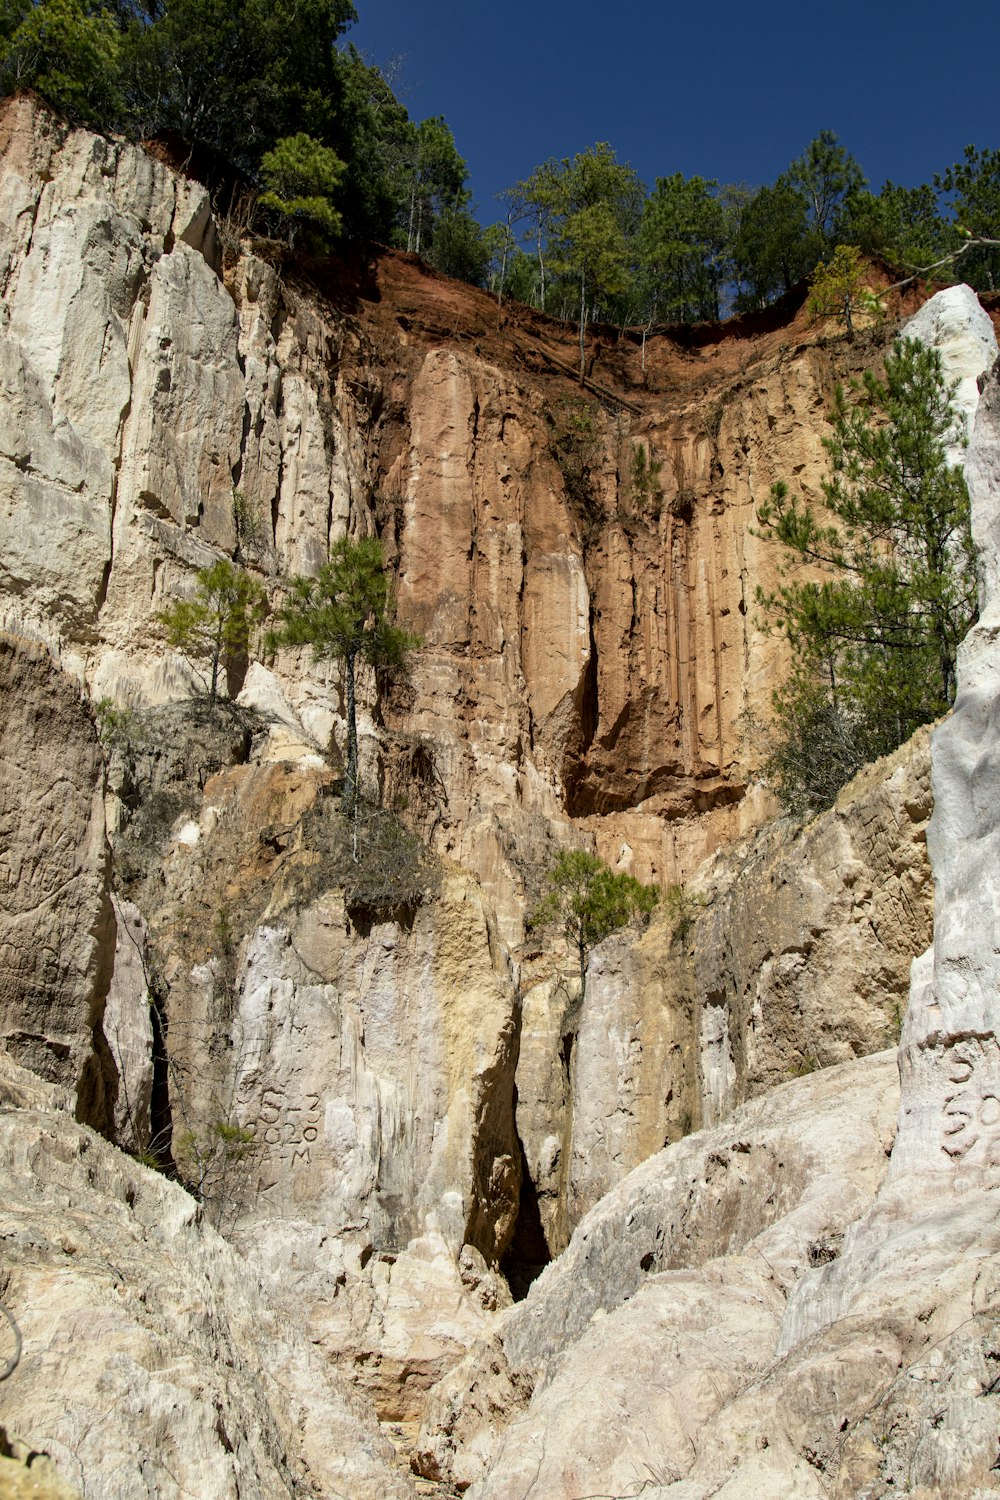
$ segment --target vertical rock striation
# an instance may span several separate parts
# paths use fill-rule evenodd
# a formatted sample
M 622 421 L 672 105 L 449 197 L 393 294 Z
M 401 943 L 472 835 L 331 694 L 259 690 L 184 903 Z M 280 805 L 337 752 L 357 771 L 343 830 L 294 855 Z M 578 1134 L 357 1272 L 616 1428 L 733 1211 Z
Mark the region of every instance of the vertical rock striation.
M 113 968 L 115 924 L 110 891 L 110 851 L 105 833 L 102 759 L 95 729 L 77 686 L 58 666 L 43 645 L 0 633 L 0 957 L 0 1044 L 23 1066 L 74 1091 L 78 1118 L 103 1129 L 110 1129 L 116 1089 L 115 1071 L 102 1031 L 104 1007 Z

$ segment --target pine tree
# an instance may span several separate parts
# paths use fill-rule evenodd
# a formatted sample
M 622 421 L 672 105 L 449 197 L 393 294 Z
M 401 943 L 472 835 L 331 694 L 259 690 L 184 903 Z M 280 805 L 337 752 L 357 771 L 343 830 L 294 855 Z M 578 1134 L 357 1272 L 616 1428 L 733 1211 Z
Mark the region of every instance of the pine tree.
M 289 600 L 278 612 L 279 627 L 268 636 L 271 645 L 311 645 L 316 658 L 343 662 L 345 677 L 345 701 L 347 720 L 347 755 L 345 805 L 352 808 L 357 794 L 358 756 L 356 701 L 356 670 L 360 660 L 379 668 L 402 664 L 408 652 L 420 643 L 417 638 L 392 623 L 391 582 L 384 565 L 381 543 L 376 537 L 354 541 L 345 536 L 331 546 L 329 559 L 314 578 L 299 577 L 292 582 Z
M 949 459 L 949 450 L 964 443 L 964 427 L 952 404 L 953 390 L 943 376 L 939 352 L 905 339 L 886 357 L 884 378 L 870 372 L 836 394 L 826 446 L 831 472 L 823 484 L 824 516 L 777 484 L 757 514 L 765 529 L 787 547 L 791 561 L 776 592 L 757 599 L 791 644 L 796 659 L 790 678 L 774 697 L 777 737 L 769 765 L 784 802 L 797 809 L 827 805 L 860 765 L 897 747 L 919 727 L 943 714 L 954 700 L 957 647 L 976 618 L 976 579 L 968 494 L 963 474 Z M 793 572 L 807 563 L 813 576 L 802 582 Z
M 534 928 L 557 927 L 577 956 L 581 986 L 585 983 L 587 963 L 592 948 L 616 931 L 651 913 L 658 900 L 657 890 L 623 874 L 616 874 L 598 857 L 581 850 L 562 850 L 548 873 L 549 890 L 532 915 L 531 924 Z
M 159 615 L 170 643 L 193 661 L 207 659 L 209 663 L 209 704 L 217 703 L 220 667 L 233 665 L 241 657 L 245 660 L 254 630 L 263 617 L 266 607 L 265 591 L 259 582 L 227 559 L 221 559 L 196 574 L 196 591 L 193 598 L 176 600 Z

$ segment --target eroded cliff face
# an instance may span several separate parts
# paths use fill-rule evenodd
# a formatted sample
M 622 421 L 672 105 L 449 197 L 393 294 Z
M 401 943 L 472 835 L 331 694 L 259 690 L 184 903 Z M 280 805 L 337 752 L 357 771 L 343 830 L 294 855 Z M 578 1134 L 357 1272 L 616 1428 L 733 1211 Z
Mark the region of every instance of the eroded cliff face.
M 189 666 L 166 650 L 157 611 L 192 587 L 193 569 L 235 549 L 268 580 L 315 568 L 335 535 L 379 531 L 397 570 L 400 620 L 424 636 L 408 689 L 383 705 L 387 735 L 368 717 L 363 748 L 368 777 L 413 794 L 418 756 L 423 816 L 437 847 L 479 878 L 509 942 L 521 938 L 525 902 L 549 841 L 575 824 L 613 864 L 665 882 L 685 878 L 707 852 L 759 822 L 769 804 L 751 785 L 745 715 L 767 709 L 777 646 L 757 628 L 754 591 L 773 576 L 774 550 L 753 533 L 753 507 L 781 475 L 817 492 L 823 419 L 834 380 L 872 351 L 818 340 L 801 322 L 713 343 L 651 341 L 643 372 L 638 348 L 604 342 L 592 389 L 582 390 L 565 375 L 559 325 L 519 310 L 499 329 L 493 300 L 386 254 L 359 277 L 308 290 L 248 252 L 229 257 L 224 272 L 205 193 L 138 149 L 63 129 L 25 98 L 4 105 L 3 357 L 7 365 L 0 576 L 9 613 L 60 649 L 98 697 L 139 705 L 184 696 L 193 684 Z M 275 718 L 272 752 L 328 747 L 343 734 L 337 679 L 319 678 L 304 654 L 283 653 L 272 672 L 253 665 L 241 698 Z M 253 523 L 237 537 L 233 486 Z
M 101 1026 L 111 977 L 115 926 L 111 903 L 110 850 L 105 829 L 102 758 L 96 732 L 77 688 L 40 645 L 0 634 L 0 839 L 3 899 L 0 920 L 0 1042 L 14 1060 L 52 1082 L 73 1088 L 78 1117 L 100 1128 L 110 1128 L 115 1078 Z
M 249 1494 L 273 1500 L 299 1495 L 404 1500 L 414 1494 L 363 1397 L 334 1375 L 295 1323 L 269 1303 L 240 1256 L 204 1222 L 201 1208 L 181 1188 L 126 1157 L 67 1116 L 67 1094 L 0 1056 L 0 1224 L 5 1246 L 0 1295 L 21 1328 L 21 1363 L 4 1389 L 4 1425 L 50 1455 L 67 1485 L 52 1488 L 53 1500 L 68 1500 L 69 1494 L 137 1500 L 152 1493 L 170 1500 L 193 1494 L 230 1499 Z M 3 1494 L 45 1494 L 46 1465 L 29 1468 L 22 1490 L 4 1466 Z
M 995 1029 L 996 949 L 993 933 L 995 802 L 989 790 L 996 693 L 997 366 L 977 410 L 969 457 L 975 535 L 983 551 L 981 618 L 961 650 L 957 706 L 932 737 L 934 809 L 928 830 L 936 887 L 933 949 L 915 961 L 900 1060 L 901 1090 L 896 1137 L 884 1111 L 894 1112 L 892 1055 L 842 1065 L 769 1091 L 716 1126 L 652 1157 L 604 1196 L 583 1219 L 564 1254 L 438 1388 L 428 1408 L 418 1450 L 426 1473 L 451 1475 L 478 1500 L 520 1494 L 526 1484 L 567 1500 L 587 1488 L 618 1494 L 636 1480 L 635 1454 L 642 1453 L 644 1491 L 661 1497 L 882 1497 L 898 1493 L 977 1500 L 995 1492 L 1000 1410 L 996 1389 L 997 1301 Z M 919 331 L 947 325 L 961 309 L 975 341 L 980 309 L 965 288 L 929 308 Z M 776 1139 L 801 1105 L 810 1122 Z M 847 950 L 835 972 L 856 985 Z M 888 879 L 889 914 L 902 897 L 895 878 Z M 913 804 L 918 824 L 926 814 L 925 796 Z M 596 1419 L 613 1401 L 615 1423 Z M 807 1178 L 785 1195 L 791 1175 Z
M 778 476 L 817 491 L 824 415 L 834 380 L 878 355 L 875 335 L 851 348 L 789 316 L 718 339 L 631 343 L 597 335 L 589 386 L 577 386 L 558 325 L 520 309 L 499 320 L 492 300 L 387 252 L 368 265 L 279 272 L 256 246 L 220 248 L 204 191 L 140 149 L 65 129 L 27 98 L 0 105 L 0 343 L 5 421 L 0 424 L 0 669 L 5 673 L 0 792 L 12 905 L 0 939 L 17 982 L 0 991 L 4 1046 L 68 1092 L 49 1099 L 194 1184 L 205 1216 L 234 1240 L 274 1306 L 372 1395 L 381 1417 L 416 1425 L 438 1385 L 424 1468 L 464 1479 L 485 1475 L 503 1424 L 548 1378 L 551 1329 L 534 1350 L 492 1330 L 516 1291 L 583 1232 L 606 1197 L 608 1238 L 639 1221 L 626 1174 L 703 1124 L 718 1127 L 665 1167 L 690 1209 L 666 1234 L 659 1186 L 642 1203 L 652 1241 L 598 1310 L 609 1313 L 671 1266 L 693 1271 L 683 1305 L 707 1338 L 717 1283 L 700 1268 L 724 1249 L 756 1258 L 724 1276 L 732 1346 L 720 1358 L 764 1369 L 780 1320 L 779 1300 L 802 1277 L 813 1245 L 835 1241 L 874 1193 L 885 1159 L 886 1065 L 847 1066 L 893 1041 L 909 959 L 929 938 L 927 748 L 919 741 L 867 776 L 804 833 L 784 823 L 756 832 L 771 804 L 754 780 L 746 725 L 769 701 L 779 646 L 759 632 L 753 601 L 776 561 L 752 528 L 754 506 Z M 380 534 L 397 578 L 400 621 L 423 636 L 407 683 L 361 682 L 362 778 L 431 842 L 441 863 L 423 899 L 377 914 L 345 896 L 335 782 L 345 722 L 338 671 L 291 650 L 243 664 L 228 685 L 236 704 L 207 712 L 191 664 L 168 650 L 158 613 L 218 556 L 235 556 L 263 580 L 274 608 L 290 574 L 314 569 L 343 534 Z M 593 955 L 583 997 L 554 952 L 524 942 L 524 919 L 554 848 L 588 842 L 618 868 L 687 889 L 641 940 L 614 939 Z M 801 1080 L 772 1140 L 767 1105 L 745 1104 L 799 1072 L 842 1062 L 841 1084 Z M 846 1193 L 838 1165 L 793 1149 L 814 1113 L 861 1186 Z M 553 1275 L 504 1329 L 531 1326 L 563 1297 Z M 684 1352 L 677 1390 L 708 1389 L 697 1363 L 701 1332 Z M 88 697 L 121 709 L 100 754 Z M 42 1260 L 17 1286 L 29 1317 L 46 1272 Z M 756 1263 L 793 1244 L 776 1289 Z M 742 1396 L 739 1383 L 705 1400 L 706 1421 Z M 463 1360 L 474 1390 L 438 1384 Z M 87 1152 L 59 1125 L 53 1154 Z M 113 1198 L 131 1192 L 102 1164 Z M 287 1438 L 267 1438 L 264 1469 Z
M 584 997 L 572 980 L 525 983 L 517 1087 L 517 1123 L 549 1253 L 559 1253 L 585 1214 L 630 1171 L 673 1140 L 726 1119 L 739 1105 L 799 1075 L 882 1050 L 898 1038 L 912 958 L 931 937 L 933 895 L 926 849 L 926 827 L 931 807 L 928 732 L 923 732 L 889 758 L 867 769 L 841 794 L 836 807 L 803 827 L 783 819 L 718 855 L 691 888 L 663 906 L 644 935 L 609 938 L 591 957 Z

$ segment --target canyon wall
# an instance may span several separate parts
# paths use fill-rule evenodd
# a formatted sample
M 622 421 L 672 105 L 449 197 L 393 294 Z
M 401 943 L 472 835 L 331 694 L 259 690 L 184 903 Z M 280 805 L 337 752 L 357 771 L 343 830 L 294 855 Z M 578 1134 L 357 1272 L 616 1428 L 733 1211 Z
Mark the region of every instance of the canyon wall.
M 66 129 L 30 98 L 0 104 L 0 350 L 4 420 L 0 425 L 0 826 L 4 834 L 0 1043 L 50 1091 L 10 1083 L 10 1172 L 39 1107 L 55 1115 L 16 1211 L 22 1228 L 63 1196 L 78 1221 L 90 1277 L 104 1192 L 129 1244 L 129 1274 L 197 1366 L 243 1338 L 210 1318 L 201 1344 L 154 1279 L 157 1213 L 177 1225 L 176 1274 L 216 1297 L 201 1269 L 221 1231 L 237 1246 L 264 1320 L 284 1319 L 371 1395 L 382 1419 L 424 1428 L 424 1471 L 483 1482 L 507 1421 L 541 1393 L 584 1326 L 567 1308 L 589 1236 L 612 1247 L 607 1290 L 579 1304 L 612 1320 L 648 1279 L 662 1326 L 681 1316 L 657 1279 L 685 1267 L 697 1336 L 683 1354 L 681 1393 L 718 1382 L 719 1359 L 764 1370 L 794 1288 L 869 1206 L 885 1167 L 893 1068 L 877 1054 L 896 1038 L 910 958 L 929 941 L 927 737 L 865 774 L 807 829 L 779 820 L 756 774 L 757 731 L 783 658 L 758 621 L 755 593 L 774 579 L 775 550 L 754 533 L 754 508 L 777 477 L 818 494 L 824 416 L 835 380 L 876 360 L 887 332 L 827 340 L 799 314 L 685 340 L 597 337 L 590 384 L 578 386 L 559 324 L 448 281 L 398 253 L 303 270 L 267 244 L 221 245 L 205 191 L 138 147 Z M 160 615 L 219 556 L 241 560 L 279 607 L 292 573 L 314 570 L 341 535 L 380 535 L 396 580 L 400 622 L 423 638 L 404 681 L 360 680 L 361 780 L 434 848 L 414 895 L 392 907 L 351 898 L 353 832 L 336 798 L 346 725 L 340 672 L 302 650 L 253 651 L 210 710 L 194 664 L 169 648 Z M 582 845 L 665 890 L 649 932 L 612 939 L 592 954 L 585 989 L 524 924 L 555 850 Z M 163 1432 L 225 1472 L 205 1413 L 222 1408 L 220 1446 L 261 1475 L 287 1450 L 329 1486 L 327 1452 L 309 1456 L 316 1417 L 265 1388 L 256 1448 L 211 1383 L 178 1399 Z M 40 1251 L 4 1290 L 39 1354 L 56 1337 L 37 1309 L 50 1266 Z M 373 1459 L 351 1494 L 403 1492 L 360 1401 L 343 1442 Z M 75 1455 L 84 1494 L 102 1494 L 105 1459 L 53 1417 L 53 1451 Z M 723 1282 L 733 1345 L 704 1373 L 697 1360 Z M 194 1187 L 200 1206 L 95 1140 L 88 1125 Z M 107 1292 L 75 1284 L 66 1304 L 75 1318 Z M 16 1410 L 25 1424 L 41 1399 L 37 1367 Z M 702 1416 L 724 1414 L 745 1388 L 727 1382 Z M 751 1258 L 720 1277 L 701 1268 L 722 1254 Z M 505 1308 L 560 1251 L 527 1303 Z M 497 1386 L 499 1405 L 485 1424 L 476 1403 Z M 315 1364 L 290 1351 L 295 1389 Z M 642 1386 L 656 1341 L 635 1355 Z M 348 1399 L 332 1376 L 320 1404 Z M 606 1483 L 625 1483 L 616 1449 Z M 923 1069 L 928 1039 L 907 1054 Z
M 915 961 L 899 1062 L 898 1130 L 893 1055 L 861 1059 L 773 1089 L 716 1126 L 654 1156 L 619 1183 L 583 1218 L 563 1255 L 439 1386 L 429 1405 L 418 1448 L 425 1473 L 450 1476 L 478 1500 L 520 1495 L 527 1485 L 555 1498 L 640 1487 L 656 1497 L 863 1497 L 874 1500 L 897 1494 L 977 1500 L 994 1493 L 1000 1426 L 997 1376 L 996 1086 L 995 797 L 990 793 L 996 706 L 998 367 L 982 371 L 968 462 L 975 534 L 982 554 L 981 615 L 962 648 L 955 710 L 934 732 L 931 755 L 934 804 L 928 835 L 935 882 L 934 946 Z M 966 324 L 965 355 L 987 331 L 972 293 L 959 288 L 928 306 L 914 333 Z M 806 1114 L 781 1145 L 776 1138 L 801 1106 Z M 786 1196 L 787 1178 L 803 1171 L 806 1177 Z
M 236 549 L 279 599 L 282 577 L 315 568 L 335 535 L 379 532 L 397 575 L 400 621 L 424 636 L 408 682 L 379 707 L 367 682 L 361 745 L 366 776 L 416 804 L 436 847 L 479 878 L 508 942 L 517 942 L 553 838 L 584 837 L 617 867 L 666 882 L 686 878 L 705 853 L 757 824 L 771 806 L 755 783 L 747 724 L 766 713 L 779 644 L 761 632 L 754 592 L 773 578 L 774 548 L 754 534 L 754 506 L 780 476 L 818 493 L 823 418 L 835 379 L 865 363 L 873 349 L 818 339 L 801 318 L 775 331 L 686 346 L 652 340 L 643 371 L 634 345 L 606 346 L 606 385 L 582 390 L 563 374 L 559 325 L 522 309 L 500 326 L 492 298 L 385 254 L 359 278 L 309 287 L 245 249 L 222 256 L 204 191 L 136 148 L 63 128 L 28 98 L 3 105 L 0 264 L 7 420 L 0 452 L 0 579 L 8 622 L 49 642 L 98 698 L 136 707 L 183 698 L 196 686 L 190 665 L 168 649 L 158 614 L 172 598 L 192 592 L 194 570 Z M 253 663 L 239 700 L 268 713 L 272 756 L 336 749 L 344 734 L 338 675 L 314 670 L 306 653 L 282 652 L 272 667 Z

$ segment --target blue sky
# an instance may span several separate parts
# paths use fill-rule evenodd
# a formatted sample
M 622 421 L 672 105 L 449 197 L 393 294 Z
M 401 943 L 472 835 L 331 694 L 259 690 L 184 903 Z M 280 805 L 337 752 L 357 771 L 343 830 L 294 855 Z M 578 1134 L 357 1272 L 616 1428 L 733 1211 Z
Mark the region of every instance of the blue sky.
M 648 184 L 675 171 L 753 184 L 772 180 L 820 129 L 833 128 L 877 189 L 887 177 L 905 185 L 917 184 L 959 158 L 966 143 L 1000 148 L 1000 7 L 990 0 L 953 0 L 947 8 L 921 0 L 848 0 L 797 6 L 775 0 L 706 0 L 597 6 L 592 0 L 513 0 L 489 6 L 446 0 L 355 0 L 360 20 L 346 35 L 370 60 L 383 65 L 398 56 L 397 92 L 414 120 L 443 113 L 468 164 L 475 205 L 484 224 L 499 215 L 492 196 L 550 156 L 563 157 L 606 139 Z

